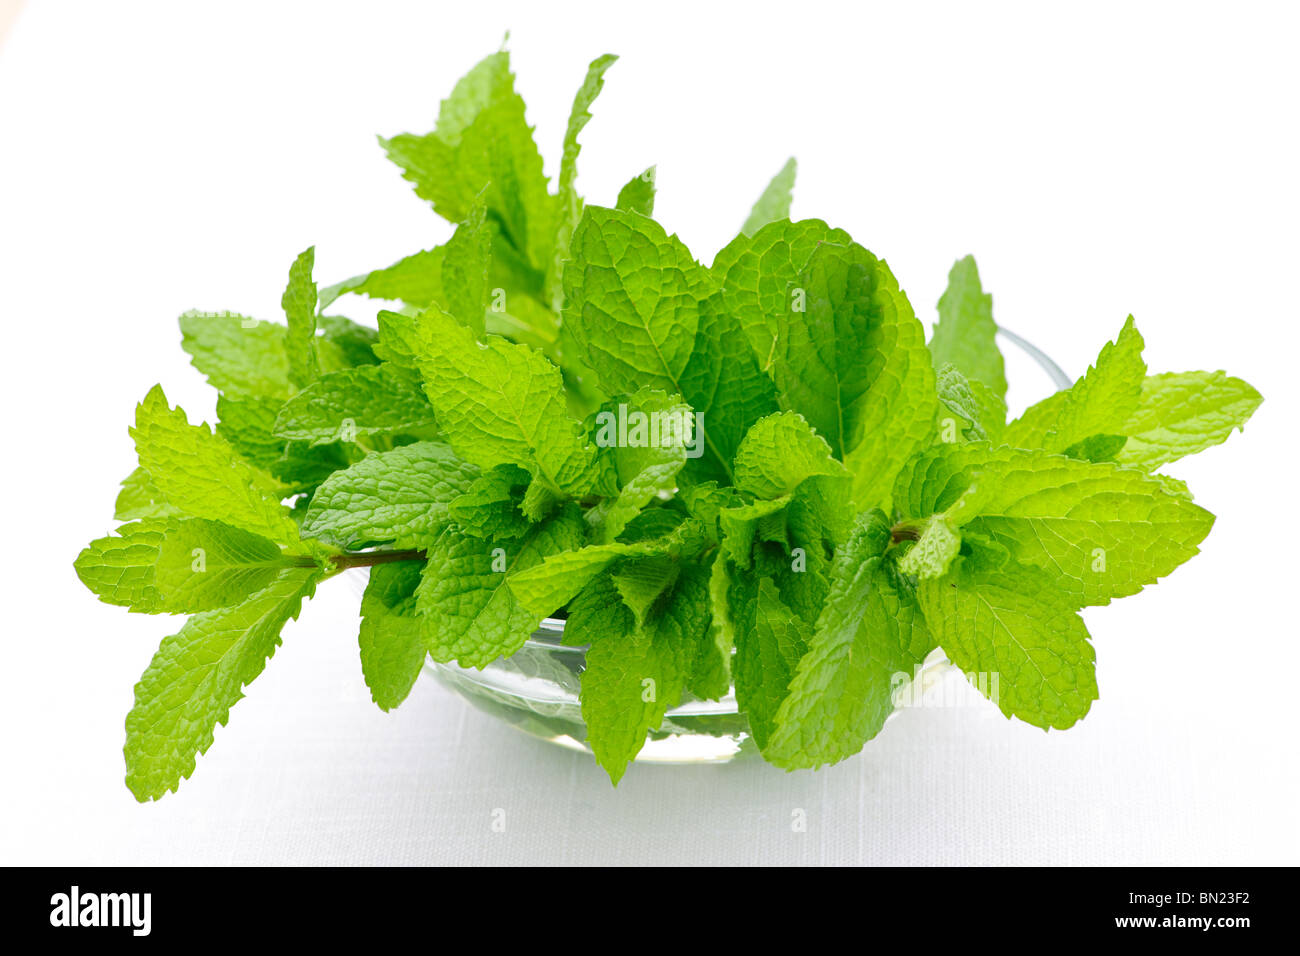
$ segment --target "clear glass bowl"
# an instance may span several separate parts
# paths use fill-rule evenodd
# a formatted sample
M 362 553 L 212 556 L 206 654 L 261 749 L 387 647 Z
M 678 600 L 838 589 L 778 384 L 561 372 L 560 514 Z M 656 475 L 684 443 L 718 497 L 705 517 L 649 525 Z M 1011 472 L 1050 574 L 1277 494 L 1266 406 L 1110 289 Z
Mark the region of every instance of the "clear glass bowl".
M 564 621 L 547 619 L 516 654 L 496 660 L 480 670 L 449 663 L 426 662 L 425 669 L 442 684 L 458 693 L 474 706 L 535 737 L 569 748 L 589 752 L 579 701 L 579 681 L 585 662 L 585 648 L 562 645 Z M 668 709 L 661 728 L 650 733 L 636 761 L 648 763 L 721 763 L 758 750 L 749 742 L 748 724 L 732 693 L 715 702 L 686 697 L 678 706 Z M 1026 371 L 1035 368 L 1046 374 L 1054 389 L 1069 387 L 1071 381 L 1049 357 L 1016 334 L 1000 329 L 1002 337 L 1019 351 L 1007 353 L 1008 379 L 1014 384 L 1027 377 Z M 938 650 L 928 657 L 912 681 L 922 683 L 907 699 L 915 700 L 954 669 Z M 904 700 L 910 685 L 904 684 L 895 689 L 895 701 Z

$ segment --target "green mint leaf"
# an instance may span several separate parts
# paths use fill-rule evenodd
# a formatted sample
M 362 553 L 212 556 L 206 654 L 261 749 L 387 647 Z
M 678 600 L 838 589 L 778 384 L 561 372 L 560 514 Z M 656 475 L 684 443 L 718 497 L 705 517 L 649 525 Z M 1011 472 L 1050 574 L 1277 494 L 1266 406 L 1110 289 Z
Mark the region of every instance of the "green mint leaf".
M 1242 428 L 1262 402 L 1262 396 L 1246 382 L 1216 371 L 1171 373 L 1146 377 L 1142 383 L 1138 406 L 1118 432 L 1129 439 L 1115 457 L 1120 462 L 1149 470 L 1223 442 L 1235 428 Z
M 691 441 L 692 415 L 690 407 L 662 392 L 644 389 L 625 400 L 607 402 L 596 415 L 596 445 L 608 454 L 618 489 L 616 494 L 605 498 L 588 512 L 587 519 L 597 531 L 598 541 L 607 543 L 615 540 L 630 520 L 658 495 L 672 492 L 676 488 L 677 477 L 687 460 L 687 448 Z
M 887 265 L 859 245 L 841 246 L 825 243 L 817 247 L 797 280 L 804 295 L 778 314 L 779 333 L 773 367 L 783 406 L 802 414 L 853 473 L 853 502 L 864 508 L 887 504 L 894 476 L 913 453 L 927 445 L 934 431 L 938 408 L 933 371 L 922 328 Z
M 1076 443 L 1062 452 L 1065 456 L 1093 462 L 1114 462 L 1127 441 L 1126 437 L 1122 435 L 1111 435 L 1097 434 Z
M 572 104 L 564 139 L 558 185 L 558 224 L 554 255 L 550 267 L 547 285 L 548 297 L 558 312 L 564 302 L 560 285 L 563 261 L 567 258 L 572 236 L 582 213 L 582 200 L 576 191 L 577 160 L 581 147 L 578 137 L 591 118 L 590 108 L 604 87 L 604 75 L 617 59 L 615 55 L 605 54 L 592 61 Z
M 830 227 L 820 219 L 794 221 L 780 220 L 764 226 L 752 235 L 742 233 L 718 253 L 710 271 L 720 289 L 724 310 L 732 314 L 740 325 L 762 370 L 769 373 L 774 361 L 780 314 L 791 311 L 793 289 L 800 274 L 819 243 L 847 245 L 852 241 L 848 233 Z
M 334 315 L 322 315 L 317 317 L 317 324 L 321 334 L 321 340 L 317 345 L 322 348 L 322 370 L 327 372 L 379 364 L 379 359 L 373 351 L 378 339 L 377 331 L 345 317 Z
M 718 295 L 703 302 L 694 348 L 681 380 L 681 393 L 693 410 L 698 433 L 703 437 L 702 456 L 688 458 L 686 471 L 693 481 L 728 480 L 740 442 L 757 421 L 778 411 L 775 386 L 759 367 L 748 346 L 736 318 L 724 309 Z
M 795 412 L 783 412 L 759 420 L 747 433 L 736 454 L 734 467 L 735 487 L 759 498 L 772 499 L 791 495 L 806 479 L 816 476 L 847 478 L 848 473 L 844 466 L 832 456 L 830 446 L 815 432 L 804 418 Z
M 454 526 L 446 527 L 429 549 L 426 569 L 417 593 L 417 606 L 422 616 L 426 645 L 434 661 L 456 660 L 461 666 L 482 668 L 499 657 L 511 655 L 521 647 L 546 615 L 531 612 L 519 601 L 510 584 L 518 574 L 541 563 L 544 558 L 581 547 L 584 527 L 576 508 L 570 507 L 550 520 L 536 525 L 519 539 L 483 539 L 463 534 Z
M 312 275 L 314 264 L 314 247 L 310 247 L 298 256 L 290 269 L 288 283 L 282 298 L 282 306 L 287 318 L 286 346 L 288 357 L 290 382 L 300 388 L 310 384 L 319 374 L 320 363 L 317 351 L 316 328 L 317 290 Z
M 530 473 L 514 465 L 501 465 L 487 471 L 474 480 L 466 491 L 448 504 L 448 517 L 466 533 L 482 537 L 515 538 L 527 531 L 531 523 L 520 508 L 531 479 Z
M 492 229 L 487 219 L 487 210 L 484 203 L 476 202 L 468 215 L 458 226 L 452 238 L 447 244 L 442 266 L 442 283 L 447 312 L 467 326 L 478 339 L 483 337 L 485 329 L 485 316 L 490 290 L 490 276 L 492 268 Z
M 684 394 L 679 384 L 692 352 L 700 320 L 700 301 L 713 291 L 708 275 L 676 236 L 668 236 L 657 222 L 639 215 L 588 204 L 574 234 L 570 260 L 564 271 L 565 324 L 578 348 L 580 360 L 597 374 L 607 391 L 620 392 L 629 384 L 637 388 L 653 388 L 671 394 Z
M 378 336 L 374 351 L 381 361 L 404 373 L 413 381 L 420 383 L 419 368 L 420 340 L 418 316 L 382 310 L 377 314 Z
M 462 222 L 485 189 L 488 209 L 501 226 L 501 240 L 535 268 L 543 268 L 549 263 L 555 237 L 557 199 L 549 194 L 541 157 L 526 120 L 523 101 L 515 91 L 507 51 L 500 51 L 482 60 L 457 85 L 450 97 L 442 102 L 436 130 L 426 135 L 401 134 L 379 142 L 421 198 L 428 200 L 439 214 L 451 222 Z
M 229 398 L 220 395 L 217 402 L 218 422 L 216 430 L 218 435 L 227 440 L 243 459 L 277 479 L 287 494 L 308 492 L 335 471 L 348 465 L 351 461 L 341 444 L 324 444 L 313 447 L 308 442 L 288 442 L 274 433 L 277 417 L 284 404 L 281 400 L 253 397 Z
M 1029 408 L 1020 418 L 1008 425 L 1003 437 L 1006 443 L 1015 447 L 1060 452 L 1096 434 L 1123 435 L 1125 424 L 1137 408 L 1146 372 L 1146 365 L 1142 358 L 1143 341 L 1130 315 L 1115 341 L 1103 347 L 1096 363 L 1070 389 L 1059 392 Z
M 990 388 L 977 380 L 969 380 L 952 364 L 944 364 L 936 369 L 936 386 L 940 403 L 938 427 L 940 441 L 953 442 L 963 438 L 967 440 L 987 440 L 999 445 L 1006 426 L 1006 403 Z
M 622 187 L 617 195 L 616 208 L 621 211 L 635 213 L 652 218 L 656 194 L 656 166 L 651 166 Z
M 131 429 L 140 463 L 168 503 L 188 515 L 222 521 L 261 535 L 297 551 L 303 551 L 297 527 L 288 509 L 280 503 L 282 487 L 269 475 L 241 460 L 231 445 L 204 425 L 190 425 L 182 409 L 170 407 L 160 386 L 155 386 L 137 408 L 135 428 Z
M 786 769 L 814 768 L 850 757 L 879 732 L 893 709 L 894 674 L 910 676 L 934 645 L 907 583 L 892 573 L 883 556 L 890 537 L 889 523 L 881 511 L 861 515 L 844 547 L 835 555 L 829 596 L 775 719 L 776 728 L 763 752 L 766 759 Z
M 285 342 L 286 330 L 284 326 L 228 312 L 214 313 L 191 311 L 180 316 L 183 349 L 188 353 L 195 368 L 205 375 L 209 383 L 224 394 L 261 396 L 283 399 L 289 395 L 289 363 Z
M 586 657 L 586 667 L 581 676 L 581 707 L 592 751 L 615 785 L 622 777 L 628 764 L 643 747 L 648 732 L 661 726 L 666 710 L 679 702 L 688 677 L 698 643 L 708 629 L 708 580 L 697 568 L 679 578 L 660 615 L 638 628 L 634 616 L 623 604 L 612 580 L 604 575 L 586 589 L 571 609 L 569 624 L 591 641 Z
M 383 710 L 388 711 L 400 705 L 408 695 L 423 666 L 427 654 L 422 621 L 416 614 L 416 589 L 422 578 L 422 564 L 414 561 L 399 561 L 371 567 L 368 583 L 361 602 L 359 642 L 363 675 L 375 703 Z
M 419 362 L 427 394 L 442 432 L 460 457 L 485 469 L 504 464 L 523 466 L 555 493 L 579 493 L 595 452 L 581 434 L 579 424 L 568 416 L 561 372 L 545 357 L 531 348 L 488 335 L 486 346 L 475 341 L 471 332 L 444 313 L 426 312 L 418 324 L 420 343 Z
M 681 565 L 666 554 L 641 558 L 631 558 L 622 562 L 610 574 L 620 597 L 633 614 L 638 626 L 644 626 L 656 603 L 675 583 L 681 570 Z
M 658 224 L 644 216 L 588 205 L 573 239 L 572 258 L 565 270 L 565 329 L 579 363 L 593 370 L 611 395 L 633 388 L 651 388 L 679 395 L 694 409 L 704 442 L 704 457 L 688 464 L 695 481 L 729 478 L 731 461 L 746 430 L 761 417 L 777 410 L 773 389 L 744 348 L 736 321 L 714 296 L 714 283 L 676 236 L 668 236 Z
M 509 585 L 521 604 L 540 620 L 565 605 L 603 571 L 621 558 L 663 555 L 675 556 L 697 550 L 702 534 L 701 524 L 693 519 L 679 523 L 669 534 L 628 543 L 624 541 L 588 546 L 547 557 L 540 565 L 523 570 L 510 578 Z M 624 536 L 638 529 L 630 524 Z M 656 513 L 646 511 L 641 517 Z
M 265 538 L 214 520 L 195 518 L 153 519 L 122 526 L 115 535 L 93 541 L 78 557 L 74 565 L 83 583 L 106 603 L 121 605 L 142 613 L 192 613 L 232 606 L 267 586 L 284 570 L 303 561 L 285 557 L 277 544 Z
M 1108 603 L 1111 599 L 1132 594 L 1169 573 L 1198 552 L 1197 546 L 1210 530 L 1214 516 L 1137 470 L 1038 452 L 973 444 L 939 447 L 919 456 L 899 477 L 894 503 L 905 516 L 918 518 L 946 511 L 965 541 L 984 542 L 1007 552 L 1014 561 L 1036 567 L 1051 575 L 1056 587 L 1071 596 L 1077 606 Z
M 799 662 L 806 650 L 810 628 L 783 603 L 775 586 L 769 577 L 746 581 L 747 599 L 741 596 L 742 588 L 731 589 L 732 613 L 736 621 L 736 652 L 734 671 L 737 700 L 748 719 L 752 735 L 760 750 L 765 748 L 774 729 L 777 714 Z
M 764 226 L 774 221 L 788 219 L 792 200 L 792 193 L 798 165 L 792 156 L 772 179 L 753 207 L 742 228 L 743 235 L 751 236 Z
M 157 613 L 162 610 L 162 599 L 154 583 L 154 571 L 166 525 L 165 521 L 149 520 L 122 525 L 114 535 L 93 540 L 78 556 L 74 564 L 77 575 L 84 585 L 104 602 L 144 613 Z
M 1054 579 L 1047 573 L 1013 565 L 1001 567 L 995 575 L 981 576 L 960 568 L 942 578 L 921 581 L 918 594 L 926 620 L 950 660 L 969 676 L 985 695 L 993 697 L 1003 713 L 1043 728 L 1067 729 L 1085 715 L 1098 695 L 1095 673 L 1095 655 L 1087 631 L 1068 597 L 1057 593 Z
M 371 365 L 324 374 L 293 397 L 280 408 L 274 424 L 274 434 L 282 439 L 306 442 L 312 446 L 336 442 L 355 442 L 359 436 L 431 433 L 436 427 L 434 413 L 421 390 L 389 365 Z
M 731 563 L 719 553 L 711 563 L 708 577 L 709 626 L 700 644 L 688 681 L 688 691 L 700 699 L 717 700 L 725 696 L 732 687 L 732 660 L 736 631 L 729 604 L 729 594 L 732 578 Z
M 960 551 L 961 537 L 946 515 L 933 515 L 926 522 L 918 538 L 898 561 L 899 571 L 921 579 L 934 578 L 944 574 Z
M 160 609 L 173 613 L 206 611 L 232 606 L 272 584 L 290 564 L 276 543 L 264 537 L 218 521 L 194 518 L 169 521 L 158 551 L 152 582 L 160 595 Z
M 149 518 L 162 518 L 180 513 L 167 502 L 144 468 L 136 467 L 121 484 L 121 489 L 115 501 L 114 517 L 120 521 L 132 521 Z
M 285 454 L 286 441 L 273 433 L 277 416 L 284 403 L 283 399 L 253 396 L 232 397 L 222 394 L 217 397 L 217 417 L 216 434 L 227 441 L 241 457 L 253 465 L 273 475 L 275 467 Z
M 302 534 L 343 547 L 363 547 L 372 543 L 391 542 L 398 548 L 421 547 L 429 543 L 448 520 L 448 504 L 467 490 L 480 473 L 476 467 L 459 459 L 446 444 L 424 441 L 369 455 L 352 466 L 331 475 L 316 490 L 302 523 Z
M 138 800 L 156 799 L 175 789 L 194 771 L 196 755 L 206 752 L 213 741 L 215 728 L 228 722 L 230 708 L 243 696 L 242 689 L 260 674 L 280 642 L 280 631 L 286 622 L 297 617 L 303 599 L 311 595 L 320 572 L 315 568 L 296 568 L 282 571 L 272 584 L 237 606 L 193 615 L 179 632 L 165 639 L 135 689 L 135 703 L 126 720 L 126 783 Z
M 992 313 L 992 296 L 983 292 L 974 257 L 967 256 L 956 262 L 949 273 L 948 286 L 938 303 L 939 318 L 929 345 L 936 367 L 950 363 L 969 381 L 981 383 L 999 399 L 1004 400 L 1007 387 L 1003 358 L 995 340 L 997 329 Z
M 350 293 L 391 301 L 399 301 L 411 306 L 422 309 L 446 301 L 442 284 L 442 266 L 446 251 L 443 246 L 412 254 L 387 267 L 356 276 L 320 290 L 318 308 L 327 308 L 341 296 Z
M 775 499 L 761 499 L 751 503 L 722 508 L 717 516 L 722 536 L 722 554 L 736 563 L 739 568 L 747 571 L 752 565 L 752 548 L 762 523 L 767 519 L 778 514 L 788 506 L 791 500 L 788 496 Z
M 772 577 L 785 604 L 811 626 L 815 624 L 823 608 L 829 587 L 830 556 L 847 537 L 854 517 L 850 512 L 843 520 L 843 527 L 828 525 L 827 520 L 828 507 L 826 500 L 831 494 L 843 495 L 839 490 L 828 491 L 820 485 L 833 479 L 816 478 L 800 486 L 785 509 L 780 514 L 779 535 L 768 535 L 775 540 L 761 546 L 756 555 L 755 565 L 761 575 Z

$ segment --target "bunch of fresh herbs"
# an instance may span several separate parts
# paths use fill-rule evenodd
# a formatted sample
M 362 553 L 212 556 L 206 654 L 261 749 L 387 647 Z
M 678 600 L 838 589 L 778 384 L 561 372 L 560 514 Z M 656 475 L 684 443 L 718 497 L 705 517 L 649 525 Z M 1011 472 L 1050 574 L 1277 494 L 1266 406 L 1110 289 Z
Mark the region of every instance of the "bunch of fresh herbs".
M 997 707 L 1040 728 L 1070 728 L 1097 697 L 1093 649 L 1078 610 L 1138 592 L 1194 555 L 1214 520 L 1161 466 L 1224 440 L 1261 402 L 1249 384 L 1216 371 L 1149 375 L 1131 318 L 1081 379 L 1007 423 L 1006 384 L 991 307 L 970 257 L 954 265 L 930 342 L 887 263 L 823 221 L 788 219 L 794 161 L 773 179 L 740 231 L 707 268 L 653 218 L 654 169 L 633 177 L 610 207 L 584 203 L 574 189 L 580 136 L 614 56 L 594 60 L 575 99 L 552 191 L 504 50 L 481 61 L 443 102 L 435 131 L 380 141 L 420 197 L 456 227 L 448 242 L 327 288 L 317 288 L 310 248 L 290 266 L 282 325 L 224 312 L 182 315 L 182 345 L 218 392 L 216 429 L 192 423 L 155 386 L 139 404 L 132 433 L 140 461 L 116 500 L 117 529 L 77 557 L 78 576 L 102 600 L 143 612 L 193 615 L 163 643 L 139 683 L 126 724 L 126 783 L 141 801 L 177 788 L 279 644 L 281 630 L 321 583 L 349 567 L 370 566 L 359 632 L 361 668 L 376 703 L 387 711 L 406 698 L 427 657 L 479 669 L 518 650 L 546 616 L 566 617 L 565 642 L 587 646 L 580 702 L 591 748 L 614 782 L 683 695 L 712 700 L 734 692 L 762 756 L 782 768 L 814 768 L 856 754 L 892 713 L 895 682 L 937 648 L 968 674 L 997 674 Z M 346 293 L 391 301 L 373 329 L 331 311 Z

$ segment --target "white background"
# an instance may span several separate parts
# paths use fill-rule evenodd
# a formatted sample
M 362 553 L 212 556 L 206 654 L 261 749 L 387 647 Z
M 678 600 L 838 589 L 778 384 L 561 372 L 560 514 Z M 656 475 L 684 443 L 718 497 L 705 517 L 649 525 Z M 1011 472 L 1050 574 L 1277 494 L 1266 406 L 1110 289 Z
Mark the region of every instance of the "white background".
M 0 862 L 63 863 L 1297 863 L 1295 488 L 1298 252 L 1297 15 L 1288 5 L 821 4 L 490 4 L 26 4 L 0 50 L 0 306 L 3 349 L 4 634 L 0 642 Z M 186 308 L 231 309 L 275 319 L 288 264 L 315 242 L 319 278 L 328 283 L 441 241 L 449 232 L 385 160 L 373 136 L 430 129 L 440 97 L 509 30 L 518 79 L 553 175 L 571 97 L 594 55 L 621 53 L 583 139 L 581 189 L 597 203 L 650 163 L 659 163 L 658 217 L 708 263 L 789 153 L 800 159 L 795 215 L 826 217 L 887 258 L 927 323 L 954 258 L 974 251 L 1000 321 L 1039 343 L 1075 376 L 1134 312 L 1154 371 L 1222 367 L 1255 383 L 1268 400 L 1243 435 L 1173 469 L 1220 518 L 1201 555 L 1156 589 L 1086 614 L 1097 647 L 1102 698 L 1075 730 L 1047 735 L 978 705 L 905 711 L 862 755 L 825 772 L 787 775 L 762 765 L 632 769 L 617 792 L 590 761 L 517 735 L 423 678 L 400 711 L 384 716 L 369 702 L 356 662 L 356 599 L 344 583 L 324 586 L 179 794 L 138 806 L 122 784 L 122 727 L 135 681 L 174 622 L 100 605 L 76 580 L 71 562 L 84 542 L 109 531 L 116 484 L 134 465 L 126 429 L 135 402 L 157 381 L 198 420 L 212 415 L 214 397 L 180 351 L 175 317 Z M 1046 380 L 1017 365 L 1013 404 L 1041 397 Z M 373 316 L 373 303 L 348 301 L 356 317 Z M 792 833 L 792 813 L 802 809 L 809 829 Z M 505 810 L 505 833 L 490 830 L 495 809 Z

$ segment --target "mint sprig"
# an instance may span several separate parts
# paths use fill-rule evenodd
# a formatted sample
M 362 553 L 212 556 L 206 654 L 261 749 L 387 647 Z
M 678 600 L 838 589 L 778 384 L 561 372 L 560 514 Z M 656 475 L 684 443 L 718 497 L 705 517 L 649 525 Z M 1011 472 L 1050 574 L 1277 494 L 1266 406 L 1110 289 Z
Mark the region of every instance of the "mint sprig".
M 101 600 L 140 612 L 194 615 L 162 647 L 140 681 L 127 723 L 127 785 L 143 801 L 177 788 L 317 586 L 349 567 L 370 567 L 358 634 L 362 675 L 381 709 L 401 705 L 427 659 L 481 668 L 518 650 L 544 617 L 566 616 L 565 643 L 587 646 L 580 701 L 590 746 L 614 783 L 684 695 L 717 700 L 733 689 L 763 757 L 786 769 L 817 767 L 856 754 L 893 713 L 897 682 L 938 647 L 1010 716 L 1047 729 L 1071 727 L 1097 698 L 1096 656 L 1078 610 L 1139 592 L 1194 556 L 1214 522 L 1180 481 L 1155 469 L 1221 442 L 1259 407 L 1259 393 L 1223 372 L 1149 373 L 1131 317 L 1080 380 L 1009 421 L 993 305 L 970 256 L 953 266 L 930 341 L 887 262 L 821 219 L 790 220 L 793 159 L 768 184 L 736 237 L 706 266 L 654 216 L 654 167 L 628 181 L 609 205 L 585 202 L 577 190 L 580 140 L 615 57 L 595 59 L 575 97 L 552 190 L 505 50 L 478 63 L 442 104 L 434 131 L 380 140 L 404 177 L 453 227 L 447 241 L 321 289 L 310 247 L 289 266 L 281 322 L 217 311 L 181 315 L 182 347 L 218 392 L 216 429 L 193 423 L 155 387 L 142 400 L 131 432 L 140 462 L 116 495 L 117 531 L 94 541 L 75 560 L 78 576 Z M 349 294 L 385 300 L 375 330 L 335 312 Z

